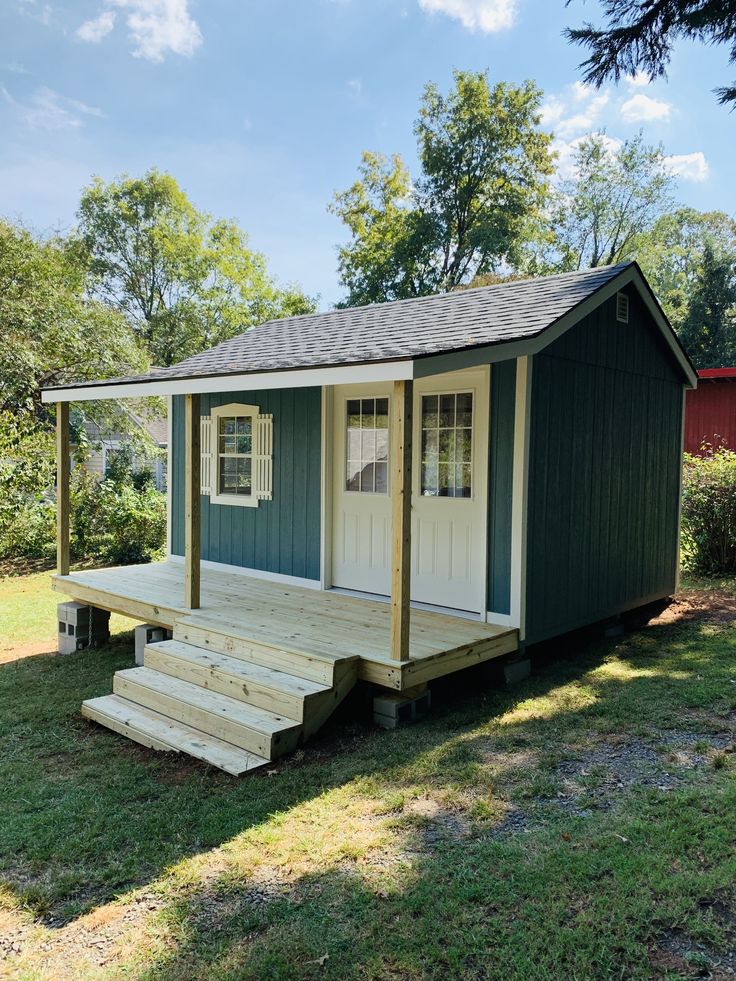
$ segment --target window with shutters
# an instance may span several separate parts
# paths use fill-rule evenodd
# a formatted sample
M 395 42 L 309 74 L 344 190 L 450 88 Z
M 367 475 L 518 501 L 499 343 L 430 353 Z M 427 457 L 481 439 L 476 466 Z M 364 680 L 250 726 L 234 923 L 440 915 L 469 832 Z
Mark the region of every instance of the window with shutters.
M 231 404 L 212 408 L 211 417 L 203 417 L 201 432 L 202 472 L 202 494 L 209 494 L 212 503 L 241 505 L 257 507 L 260 501 L 272 499 L 272 415 L 260 413 L 258 405 Z

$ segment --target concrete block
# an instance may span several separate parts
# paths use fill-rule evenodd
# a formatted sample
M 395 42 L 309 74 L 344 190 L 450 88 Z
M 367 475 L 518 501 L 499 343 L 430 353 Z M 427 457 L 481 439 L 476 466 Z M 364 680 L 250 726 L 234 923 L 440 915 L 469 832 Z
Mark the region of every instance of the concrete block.
M 531 671 L 531 661 L 527 658 L 506 662 L 503 667 L 504 669 L 504 677 L 507 684 L 514 684 L 529 678 Z
M 373 697 L 373 715 L 374 723 L 384 728 L 393 729 L 404 723 L 414 721 L 427 713 L 431 705 L 431 695 L 428 689 L 410 698 L 400 693 L 386 693 Z
M 144 663 L 144 651 L 147 644 L 168 639 L 171 635 L 171 631 L 156 625 L 144 623 L 136 626 L 134 630 L 135 644 L 135 664 L 141 667 Z
M 109 640 L 109 612 L 77 602 L 66 602 L 57 605 L 57 614 L 59 637 L 59 654 L 68 654 L 80 650 L 102 646 Z

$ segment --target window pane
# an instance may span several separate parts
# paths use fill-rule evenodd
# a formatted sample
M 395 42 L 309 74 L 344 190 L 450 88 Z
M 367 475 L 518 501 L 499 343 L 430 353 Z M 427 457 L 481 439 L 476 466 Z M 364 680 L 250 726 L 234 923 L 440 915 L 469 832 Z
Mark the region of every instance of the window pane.
M 251 417 L 239 417 L 236 421 L 238 435 L 245 435 L 251 433 Z
M 438 466 L 436 461 L 427 462 L 422 465 L 422 494 L 425 496 L 437 496 L 438 489 L 437 485 L 438 481 Z
M 376 430 L 376 448 L 375 452 L 377 461 L 387 461 L 388 457 L 388 429 Z
M 374 463 L 364 463 L 361 471 L 360 486 L 360 490 L 363 492 L 372 493 L 374 490 Z
M 251 491 L 251 472 L 252 462 L 250 457 L 237 458 L 237 493 L 243 495 L 250 495 Z
M 439 425 L 442 427 L 455 427 L 455 394 L 451 395 L 442 395 L 440 398 L 440 412 Z
M 422 433 L 422 460 L 427 461 L 436 460 L 438 452 L 438 431 L 436 430 L 424 430 Z
M 439 460 L 442 462 L 453 462 L 455 457 L 455 429 L 441 429 L 439 432 Z
M 377 462 L 375 465 L 375 493 L 386 493 L 388 488 L 388 481 L 387 462 Z
M 460 497 L 469 498 L 472 496 L 472 467 L 466 464 L 462 466 L 462 475 L 461 490 Z
M 360 400 L 348 400 L 347 405 L 347 421 L 348 429 L 360 427 Z
M 360 461 L 349 461 L 347 465 L 347 470 L 346 489 L 349 491 L 360 491 L 360 475 L 361 465 Z
M 365 462 L 371 462 L 375 459 L 376 439 L 376 435 L 374 430 L 362 430 L 362 440 L 361 459 Z
M 422 401 L 422 429 L 428 429 L 436 428 L 438 424 L 438 396 L 423 396 Z
M 220 426 L 219 431 L 220 435 L 235 435 L 236 421 L 234 417 L 220 417 Z
M 361 422 L 362 428 L 375 428 L 375 399 L 363 399 L 361 403 Z
M 237 438 L 237 453 L 242 454 L 250 454 L 252 446 L 251 435 L 239 435 Z
M 457 416 L 456 425 L 459 427 L 472 427 L 472 393 L 459 393 L 457 396 Z
M 438 495 L 443 497 L 450 496 L 450 468 L 448 464 L 440 463 L 438 466 Z
M 388 420 L 389 402 L 388 398 L 381 398 L 376 400 L 376 429 L 383 429 L 387 430 L 389 425 Z
M 347 435 L 347 455 L 349 460 L 360 460 L 361 450 L 361 432 L 357 429 L 349 429 Z
M 471 459 L 472 443 L 472 431 L 469 429 L 460 429 L 456 431 L 456 460 L 459 462 L 470 463 Z

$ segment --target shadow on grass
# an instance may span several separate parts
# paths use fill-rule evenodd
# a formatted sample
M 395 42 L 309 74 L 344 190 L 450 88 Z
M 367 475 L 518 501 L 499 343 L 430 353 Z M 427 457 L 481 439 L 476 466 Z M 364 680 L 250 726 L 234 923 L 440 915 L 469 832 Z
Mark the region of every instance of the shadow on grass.
M 130 636 L 116 638 L 108 649 L 65 657 L 35 657 L 0 666 L 0 791 L 4 812 L 0 832 L 0 875 L 13 894 L 45 925 L 58 927 L 126 890 L 149 883 L 184 858 L 206 852 L 353 781 L 361 794 L 373 786 L 383 797 L 423 783 L 446 795 L 477 787 L 479 768 L 491 743 L 499 755 L 524 746 L 545 753 L 597 731 L 606 735 L 627 726 L 653 731 L 671 722 L 672 713 L 715 707 L 727 714 L 734 706 L 722 698 L 731 664 L 715 670 L 708 638 L 692 627 L 674 623 L 650 628 L 613 643 L 597 644 L 550 662 L 550 651 L 531 680 L 511 690 L 490 689 L 481 671 L 468 672 L 436 687 L 434 715 L 424 723 L 396 732 L 377 732 L 361 721 L 349 721 L 351 712 L 361 715 L 365 707 L 360 692 L 305 750 L 239 780 L 175 755 L 159 755 L 83 720 L 78 712 L 82 699 L 109 692 L 112 673 L 133 663 Z M 390 927 L 381 913 L 385 903 L 371 888 L 350 886 L 350 906 L 357 916 Z M 414 917 L 433 889 L 435 853 L 419 857 L 420 874 L 403 916 Z M 182 951 L 204 943 L 197 918 L 202 896 L 186 899 L 181 917 Z M 332 903 L 344 894 L 345 873 L 338 869 L 324 880 L 304 881 L 307 898 L 315 888 Z M 265 903 L 269 915 L 289 921 L 292 899 Z M 254 913 L 246 903 L 231 946 L 238 947 Z M 614 651 L 626 671 L 592 676 Z M 208 960 L 219 957 L 217 930 L 206 943 Z M 323 901 L 304 915 L 313 919 L 331 915 Z M 494 769 L 494 782 L 503 783 L 507 776 L 502 763 Z M 355 943 L 356 920 L 345 932 L 345 944 Z M 221 932 L 227 960 L 227 931 Z M 315 959 L 325 953 L 314 946 Z M 422 913 L 422 930 L 429 929 Z

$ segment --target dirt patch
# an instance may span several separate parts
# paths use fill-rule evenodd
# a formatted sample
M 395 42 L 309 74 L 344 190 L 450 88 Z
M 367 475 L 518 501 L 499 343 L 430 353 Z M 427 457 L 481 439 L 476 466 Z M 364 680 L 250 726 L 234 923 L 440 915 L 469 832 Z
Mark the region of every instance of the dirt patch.
M 0 650 L 0 664 L 8 663 L 30 657 L 54 655 L 58 653 L 58 649 L 55 645 L 55 641 L 44 640 L 46 641 L 37 641 L 13 646 L 13 648 Z
M 693 590 L 679 591 L 666 609 L 649 622 L 654 625 L 698 621 L 722 624 L 733 624 L 736 620 L 736 595 L 726 590 Z
M 669 977 L 674 971 L 687 978 L 701 977 L 719 981 L 736 978 L 736 949 L 718 951 L 709 945 L 695 941 L 684 931 L 674 929 L 663 931 L 649 955 L 650 963 L 656 972 L 654 977 L 661 978 Z

